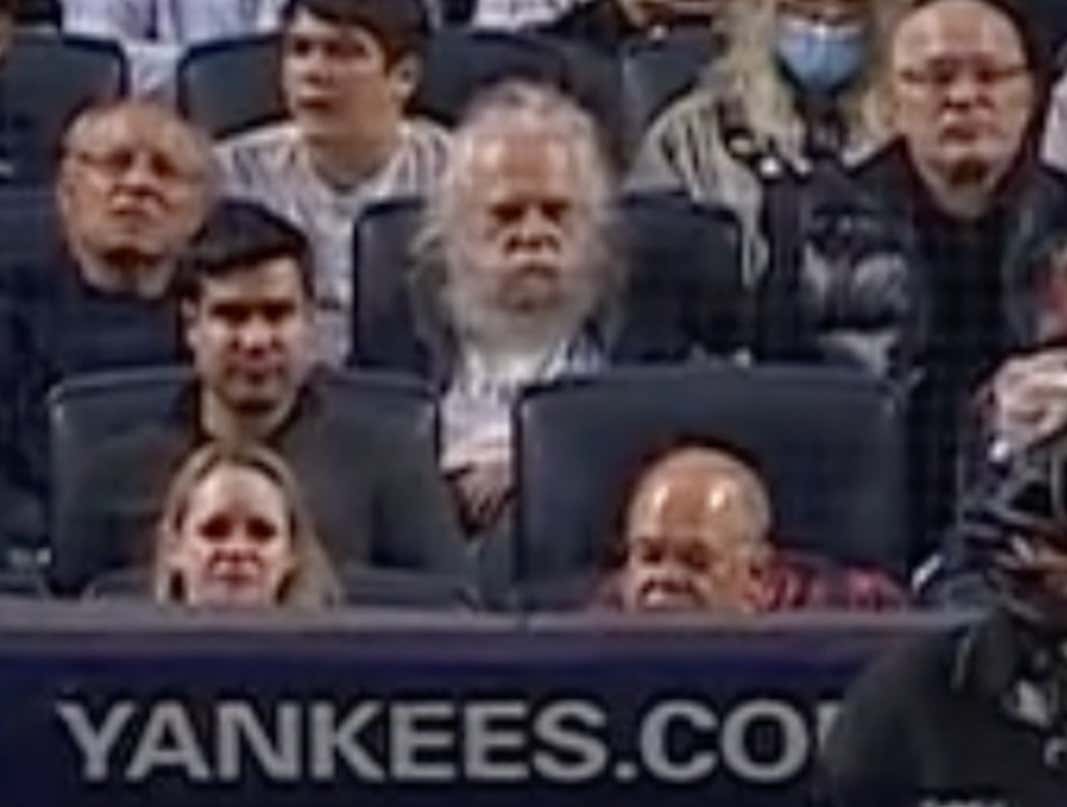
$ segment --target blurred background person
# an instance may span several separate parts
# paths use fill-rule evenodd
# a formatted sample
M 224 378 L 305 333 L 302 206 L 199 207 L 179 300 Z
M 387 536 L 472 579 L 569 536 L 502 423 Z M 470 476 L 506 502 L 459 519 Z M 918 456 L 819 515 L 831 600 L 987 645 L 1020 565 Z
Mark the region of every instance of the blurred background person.
M 216 186 L 208 140 L 165 107 L 142 101 L 123 101 L 89 108 L 76 118 L 65 135 L 55 190 L 59 232 L 54 234 L 55 245 L 30 258 L 9 255 L 0 279 L 0 377 L 3 447 L 0 456 L 4 492 L 4 532 L 9 541 L 33 545 L 43 540 L 50 481 L 46 396 L 51 386 L 75 374 L 107 369 L 176 363 L 184 356 L 177 313 L 170 294 L 179 254 L 202 223 L 213 200 Z
M 251 607 L 292 606 L 317 609 L 341 601 L 339 587 L 320 542 L 296 480 L 279 456 L 262 447 L 250 446 L 239 448 L 211 442 L 198 449 L 184 461 L 170 483 L 156 537 L 153 591 L 157 600 L 199 607 Z
M 773 533 L 773 513 L 770 494 L 756 470 L 737 455 L 720 448 L 696 443 L 682 443 L 655 454 L 641 466 L 633 484 L 623 497 L 619 552 L 600 597 L 604 602 L 626 611 L 705 611 L 720 614 L 749 614 L 799 608 L 824 608 L 877 609 L 905 606 L 907 596 L 888 578 L 877 571 L 842 570 L 827 559 L 796 554 L 776 548 Z
M 986 586 L 992 610 L 975 622 L 911 642 L 876 663 L 851 689 L 834 723 L 825 751 L 822 803 L 839 807 L 964 802 L 1046 807 L 1062 802 L 1067 756 L 1067 652 L 1067 443 L 1061 438 L 1021 458 L 974 497 L 961 526 L 975 572 Z
M 339 366 L 349 355 L 353 299 L 352 234 L 355 219 L 369 203 L 392 197 L 421 195 L 432 190 L 448 159 L 448 134 L 430 120 L 405 118 L 405 106 L 417 87 L 420 69 L 419 50 L 426 32 L 424 13 L 417 0 L 293 0 L 284 8 L 281 82 L 289 119 L 237 135 L 217 148 L 227 194 L 260 202 L 304 230 L 315 251 L 316 278 L 315 291 L 318 325 L 317 356 L 328 363 Z

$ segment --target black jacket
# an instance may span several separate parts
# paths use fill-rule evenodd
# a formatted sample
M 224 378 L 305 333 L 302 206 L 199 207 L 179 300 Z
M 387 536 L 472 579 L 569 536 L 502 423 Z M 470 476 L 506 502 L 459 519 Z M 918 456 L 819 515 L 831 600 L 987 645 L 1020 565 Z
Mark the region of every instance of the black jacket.
M 919 555 L 928 550 L 953 516 L 956 491 L 955 464 L 960 448 L 960 431 L 975 391 L 1007 355 L 1033 339 L 1035 308 L 1039 302 L 1027 258 L 1054 224 L 1067 222 L 1067 178 L 1050 169 L 1029 165 L 1015 169 L 1004 182 L 990 211 L 975 223 L 951 219 L 938 209 L 912 168 L 903 143 L 897 141 L 813 196 L 800 284 L 805 323 L 820 359 L 850 356 L 871 369 L 881 369 L 900 379 L 910 404 L 912 489 L 917 494 L 916 535 L 925 535 Z
M 1067 796 L 1067 715 L 1049 706 L 1044 694 L 1048 692 L 1067 661 L 1050 662 L 1050 647 L 1005 613 L 998 611 L 977 624 L 917 641 L 880 661 L 851 688 L 826 745 L 818 803 L 842 807 L 942 807 L 952 804 L 1016 807 L 1059 807 Z
M 46 517 L 50 488 L 49 443 L 46 397 L 50 387 L 72 375 L 95 371 L 177 363 L 184 357 L 177 314 L 171 299 L 148 300 L 129 294 L 100 292 L 87 285 L 76 262 L 64 250 L 56 250 L 51 260 L 5 263 L 0 270 L 0 490 L 3 494 L 3 528 L 5 541 L 15 545 L 38 544 L 46 539 Z

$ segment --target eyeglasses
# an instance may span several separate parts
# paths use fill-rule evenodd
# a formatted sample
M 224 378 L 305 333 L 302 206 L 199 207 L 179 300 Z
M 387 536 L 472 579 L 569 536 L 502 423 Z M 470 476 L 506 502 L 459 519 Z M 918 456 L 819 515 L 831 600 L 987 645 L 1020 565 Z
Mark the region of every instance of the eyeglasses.
M 70 156 L 113 181 L 126 174 L 140 160 L 144 160 L 148 171 L 156 178 L 162 181 L 176 181 L 194 184 L 202 181 L 204 177 L 202 172 L 182 165 L 164 152 L 151 149 L 122 147 L 105 150 L 78 149 L 70 152 Z
M 983 62 L 970 62 L 955 60 L 936 60 L 920 67 L 905 67 L 897 71 L 898 77 L 905 83 L 940 93 L 946 92 L 964 75 L 968 76 L 976 86 L 986 91 L 997 90 L 1014 81 L 1029 75 L 1028 66 L 1024 63 L 1017 63 L 1001 65 Z

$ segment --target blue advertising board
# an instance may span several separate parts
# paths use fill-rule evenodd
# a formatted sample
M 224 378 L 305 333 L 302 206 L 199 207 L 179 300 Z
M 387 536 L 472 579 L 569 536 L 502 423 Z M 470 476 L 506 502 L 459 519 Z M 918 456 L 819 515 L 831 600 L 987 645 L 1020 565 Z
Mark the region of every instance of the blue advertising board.
M 866 662 L 895 642 L 946 626 L 946 617 L 782 617 L 751 623 L 555 618 L 505 619 L 464 615 L 342 613 L 323 617 L 183 616 L 124 606 L 36 606 L 0 613 L 0 774 L 6 803 L 62 805 L 490 805 L 649 805 L 654 800 L 683 805 L 805 805 L 814 761 L 843 689 Z

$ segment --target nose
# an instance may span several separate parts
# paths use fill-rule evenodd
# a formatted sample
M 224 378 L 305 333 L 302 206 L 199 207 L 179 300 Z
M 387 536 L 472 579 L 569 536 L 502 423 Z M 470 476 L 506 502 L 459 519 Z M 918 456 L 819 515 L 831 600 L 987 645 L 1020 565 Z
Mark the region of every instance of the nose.
M 530 205 L 525 210 L 515 227 L 513 242 L 514 247 L 532 250 L 539 250 L 556 246 L 557 242 L 557 231 L 553 224 L 536 205 Z
M 972 71 L 960 70 L 952 79 L 946 88 L 945 98 L 948 105 L 956 107 L 965 107 L 970 106 L 977 102 L 982 95 L 982 86 L 977 76 Z
M 140 192 L 151 192 L 156 189 L 158 182 L 158 176 L 152 165 L 152 155 L 145 152 L 137 152 L 132 158 L 128 166 L 121 172 L 119 179 L 121 187 L 129 191 Z
M 298 80 L 308 82 L 320 82 L 328 78 L 329 70 L 329 65 L 323 48 L 310 44 L 304 51 L 291 57 L 294 74 Z
M 262 317 L 252 316 L 242 323 L 237 334 L 238 345 L 243 350 L 250 353 L 265 351 L 270 345 L 273 339 L 273 332 L 271 327 Z

